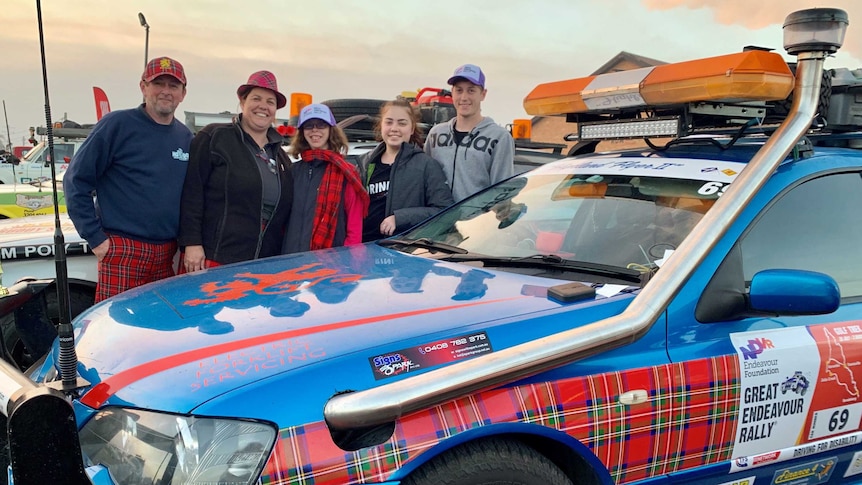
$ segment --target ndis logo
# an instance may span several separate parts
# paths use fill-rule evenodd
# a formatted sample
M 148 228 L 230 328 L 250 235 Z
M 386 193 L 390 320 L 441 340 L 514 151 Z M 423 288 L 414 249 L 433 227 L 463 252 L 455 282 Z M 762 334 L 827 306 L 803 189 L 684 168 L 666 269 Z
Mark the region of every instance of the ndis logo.
M 775 348 L 771 340 L 766 338 L 748 339 L 748 345 L 740 347 L 739 348 L 745 360 L 752 359 L 757 359 L 758 355 L 762 353 L 766 349 L 770 349 Z

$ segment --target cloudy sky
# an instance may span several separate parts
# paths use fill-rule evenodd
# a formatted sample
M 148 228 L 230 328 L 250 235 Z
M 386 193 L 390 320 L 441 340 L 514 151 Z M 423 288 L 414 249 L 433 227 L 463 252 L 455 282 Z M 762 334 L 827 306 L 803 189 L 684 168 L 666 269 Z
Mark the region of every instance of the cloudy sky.
M 237 109 L 235 90 L 254 71 L 267 68 L 277 75 L 281 92 L 310 92 L 317 101 L 335 98 L 392 98 L 401 92 L 426 86 L 441 87 L 456 66 L 465 63 L 479 64 L 487 74 L 488 95 L 482 111 L 502 125 L 525 116 L 522 99 L 538 83 L 587 76 L 622 50 L 669 62 L 738 52 L 745 44 L 772 47 L 783 53 L 781 25 L 787 14 L 797 9 L 826 6 L 846 9 L 851 21 L 844 48 L 826 67 L 862 67 L 862 1 L 834 0 L 826 4 L 811 0 L 459 0 L 318 0 L 313 2 L 288 0 L 43 0 L 42 9 L 52 120 L 65 116 L 82 124 L 96 121 L 92 87 L 99 86 L 107 93 L 113 110 L 135 106 L 141 100 L 138 83 L 144 64 L 145 29 L 138 22 L 138 12 L 143 12 L 150 26 L 149 56 L 169 55 L 184 64 L 189 81 L 188 94 L 178 111 L 216 112 Z M 29 126 L 45 125 L 44 96 L 35 0 L 2 0 L 0 99 L 4 99 L 13 144 L 20 144 Z M 6 140 L 6 126 L 0 127 L 0 140 Z M 289 116 L 285 108 L 278 117 Z

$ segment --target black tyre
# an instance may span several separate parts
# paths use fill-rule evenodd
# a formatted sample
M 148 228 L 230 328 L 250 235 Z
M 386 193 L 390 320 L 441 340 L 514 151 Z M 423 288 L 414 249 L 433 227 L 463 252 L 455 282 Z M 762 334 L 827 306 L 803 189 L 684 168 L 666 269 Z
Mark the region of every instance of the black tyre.
M 38 355 L 33 355 L 20 339 L 15 328 L 14 314 L 10 314 L 0 318 L 0 328 L 2 328 L 2 337 L 7 350 L 18 367 L 22 370 L 26 369 L 42 356 Z M 95 292 L 93 288 L 82 286 L 72 286 L 70 290 L 70 303 L 71 317 L 73 318 L 94 304 Z M 56 288 L 48 288 L 45 294 L 48 317 L 55 326 L 59 323 L 59 306 Z
M 533 449 L 515 440 L 494 438 L 465 444 L 447 451 L 428 462 L 402 481 L 402 485 L 572 485 L 572 481 L 550 460 Z
M 817 114 L 818 118 L 827 119 L 831 98 L 832 88 L 833 71 L 824 68 L 822 75 L 817 110 Z M 774 106 L 767 114 L 768 118 L 767 121 L 780 122 L 786 117 L 789 112 L 792 102 L 793 94 L 791 93 L 785 100 L 775 102 Z M 795 77 L 796 71 L 796 63 L 790 63 L 789 66 L 791 71 Z M 778 117 L 770 121 L 771 117 Z
M 351 130 L 373 131 L 375 122 L 381 107 L 386 101 L 374 99 L 338 99 L 328 100 L 321 103 L 328 106 L 332 112 L 337 122 L 341 121 L 352 116 L 361 115 L 366 115 L 371 117 L 371 119 L 358 122 L 350 126 Z

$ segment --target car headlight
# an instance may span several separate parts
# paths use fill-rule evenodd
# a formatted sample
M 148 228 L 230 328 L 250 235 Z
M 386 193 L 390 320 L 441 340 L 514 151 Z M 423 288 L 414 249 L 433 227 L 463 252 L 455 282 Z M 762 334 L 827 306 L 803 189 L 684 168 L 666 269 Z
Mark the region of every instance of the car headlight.
M 104 465 L 119 485 L 214 484 L 249 484 L 258 478 L 275 441 L 276 431 L 272 425 L 252 421 L 179 415 L 123 408 L 107 408 L 100 411 L 84 425 L 80 433 L 81 449 L 91 463 Z

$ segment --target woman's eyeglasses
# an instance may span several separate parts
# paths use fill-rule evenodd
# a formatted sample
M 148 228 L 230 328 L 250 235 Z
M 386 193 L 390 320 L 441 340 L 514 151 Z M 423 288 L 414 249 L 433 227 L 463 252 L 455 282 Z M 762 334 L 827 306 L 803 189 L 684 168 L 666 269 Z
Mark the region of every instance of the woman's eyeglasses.
M 319 130 L 323 130 L 329 127 L 330 125 L 322 121 L 309 121 L 302 125 L 302 129 L 310 131 L 315 129 Z

